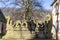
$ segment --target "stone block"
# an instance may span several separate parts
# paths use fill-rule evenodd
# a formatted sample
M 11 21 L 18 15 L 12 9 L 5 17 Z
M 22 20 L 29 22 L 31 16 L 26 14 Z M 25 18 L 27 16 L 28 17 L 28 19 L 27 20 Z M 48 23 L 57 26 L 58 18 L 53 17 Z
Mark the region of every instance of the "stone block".
M 22 31 L 23 38 L 27 39 L 31 39 L 31 35 L 32 36 L 30 32 L 31 31 Z

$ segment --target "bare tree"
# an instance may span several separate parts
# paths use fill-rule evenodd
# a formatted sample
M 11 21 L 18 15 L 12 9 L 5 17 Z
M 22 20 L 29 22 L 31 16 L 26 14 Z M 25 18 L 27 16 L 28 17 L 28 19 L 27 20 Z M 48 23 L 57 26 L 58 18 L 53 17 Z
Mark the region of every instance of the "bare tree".
M 44 1 L 40 0 L 40 2 L 37 0 L 33 0 L 32 6 L 34 7 L 32 8 L 39 7 L 39 9 L 43 9 L 43 5 L 42 7 L 43 3 L 42 2 Z
M 35 1 L 37 0 L 14 0 L 11 2 L 10 3 L 11 0 L 0 0 L 0 2 L 1 2 L 6 6 L 3 8 L 12 7 L 13 5 L 13 8 L 17 8 L 17 6 L 20 7 L 24 7 L 25 9 L 25 18 L 26 20 L 30 20 L 30 19 L 34 17 L 30 15 L 33 15 L 32 7 L 35 6 L 40 7 L 42 10 L 42 5 L 41 7 L 42 4 L 38 2 Z M 32 2 L 34 1 L 34 3 Z
M 30 20 L 32 16 L 31 15 L 32 13 L 31 8 L 32 4 L 32 0 L 23 0 L 23 4 L 25 8 L 25 18 L 26 20 Z

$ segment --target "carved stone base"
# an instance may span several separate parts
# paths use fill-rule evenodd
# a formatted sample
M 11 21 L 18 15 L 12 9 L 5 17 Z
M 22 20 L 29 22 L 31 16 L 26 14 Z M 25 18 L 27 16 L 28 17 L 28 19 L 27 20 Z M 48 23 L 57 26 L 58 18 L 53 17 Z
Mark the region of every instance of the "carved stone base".
M 7 38 L 13 38 L 14 36 L 13 35 L 13 31 L 7 31 L 6 35 L 2 37 L 4 38 L 2 39 Z
M 30 32 L 28 31 L 8 31 L 5 36 L 4 35 L 2 39 L 5 40 L 23 40 L 28 39 L 32 39 L 31 36 L 32 36 Z
M 52 34 L 50 33 L 46 33 L 46 34 L 42 31 L 41 31 L 37 33 L 36 34 L 35 38 L 45 39 L 49 39 L 52 38 Z
M 32 39 L 35 40 L 54 40 L 52 39 L 42 39 L 36 38 L 38 39 Z
M 13 38 L 9 38 L 7 39 L 1 39 L 4 40 L 32 40 L 30 39 L 25 39 Z

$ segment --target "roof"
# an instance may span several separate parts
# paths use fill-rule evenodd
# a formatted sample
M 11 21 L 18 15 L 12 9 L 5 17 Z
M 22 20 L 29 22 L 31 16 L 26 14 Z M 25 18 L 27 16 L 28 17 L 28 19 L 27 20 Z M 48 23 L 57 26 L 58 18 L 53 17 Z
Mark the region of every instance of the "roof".
M 6 20 L 1 10 L 0 11 L 0 22 L 6 22 Z
M 58 0 L 54 0 L 54 2 L 50 5 L 53 6 L 53 4 Z

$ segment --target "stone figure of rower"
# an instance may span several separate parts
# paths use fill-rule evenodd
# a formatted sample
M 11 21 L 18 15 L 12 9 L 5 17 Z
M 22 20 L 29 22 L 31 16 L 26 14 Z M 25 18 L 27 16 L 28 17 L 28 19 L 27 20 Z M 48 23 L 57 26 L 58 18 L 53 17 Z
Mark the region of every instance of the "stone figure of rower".
M 28 28 L 31 34 L 34 32 L 35 32 L 36 25 L 33 21 L 32 19 L 29 23 L 28 21 Z

